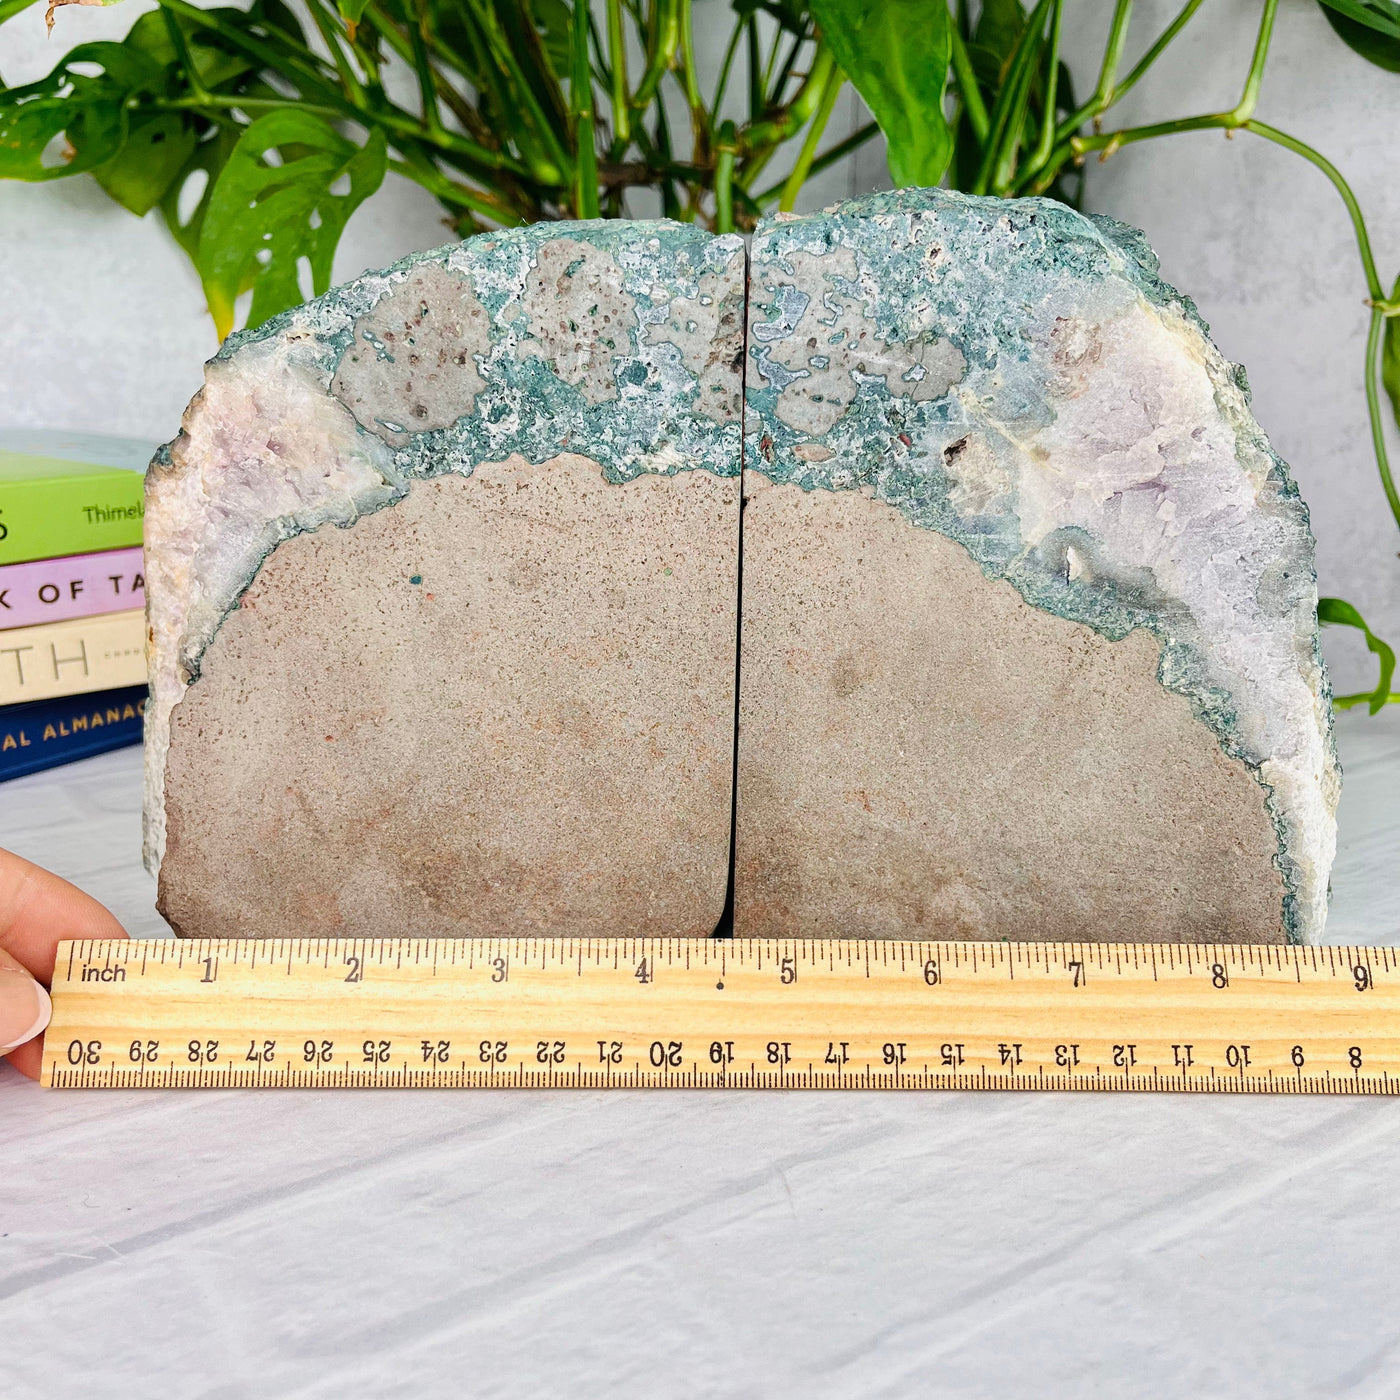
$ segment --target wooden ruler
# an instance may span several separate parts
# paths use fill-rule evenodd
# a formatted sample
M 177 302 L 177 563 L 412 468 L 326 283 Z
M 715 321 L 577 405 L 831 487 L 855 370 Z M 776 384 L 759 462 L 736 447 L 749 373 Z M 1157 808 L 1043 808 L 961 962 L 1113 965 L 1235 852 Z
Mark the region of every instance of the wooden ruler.
M 1391 948 L 1133 944 L 966 943 L 933 941 L 538 938 L 74 942 L 61 945 L 53 986 L 54 1019 L 46 1035 L 43 1082 L 53 1087 L 604 1087 L 1097 1090 L 1382 1094 L 1400 1093 L 1400 956 Z

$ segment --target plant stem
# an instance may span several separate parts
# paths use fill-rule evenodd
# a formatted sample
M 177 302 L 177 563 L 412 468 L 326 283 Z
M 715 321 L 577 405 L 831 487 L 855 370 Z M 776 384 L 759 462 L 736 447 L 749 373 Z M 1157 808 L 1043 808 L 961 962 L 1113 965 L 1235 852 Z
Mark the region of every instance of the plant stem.
M 161 7 L 186 20 L 196 27 L 217 33 L 235 48 L 274 72 L 286 75 L 288 69 L 297 75 L 290 80 L 319 93 L 326 105 L 340 106 L 343 115 L 353 117 L 359 115 L 358 111 L 313 63 L 308 63 L 290 46 L 268 42 L 225 21 L 217 10 L 204 11 L 184 0 L 160 0 Z
M 149 110 L 202 111 L 206 109 L 216 112 L 244 110 L 251 112 L 291 109 L 302 111 L 333 121 L 346 121 L 346 114 L 339 107 L 331 107 L 284 98 L 255 98 L 239 95 L 226 95 L 207 93 L 203 96 L 149 100 L 139 105 Z M 137 104 L 136 99 L 130 99 L 128 105 L 134 108 Z
M 482 214 L 496 223 L 506 225 L 518 225 L 527 221 L 501 203 L 448 179 L 428 162 L 421 163 L 390 158 L 388 168 L 420 185 L 441 201 Z
M 1111 99 L 1130 24 L 1133 0 L 1116 0 L 1115 7 L 1095 95 L 1095 100 L 1106 104 Z
M 1285 148 L 1302 157 L 1324 173 L 1341 197 L 1350 217 L 1371 304 L 1371 312 L 1365 357 L 1365 386 L 1373 448 L 1384 491 L 1396 523 L 1400 526 L 1400 496 L 1390 466 L 1379 387 L 1384 324 L 1386 318 L 1385 291 L 1378 274 L 1365 220 L 1358 201 L 1348 183 L 1334 165 L 1313 148 L 1277 129 L 1251 118 L 1243 124 L 1244 129 Z
M 603 57 L 606 51 L 604 40 L 597 23 L 597 18 L 590 7 L 588 26 L 590 38 L 590 69 L 596 82 L 606 90 L 611 91 L 611 62 L 604 64 Z
M 1105 111 L 1114 101 L 1116 73 L 1126 41 L 1131 16 L 1132 0 L 1116 0 L 1115 8 L 1099 76 L 1094 95 L 1061 123 L 1056 130 L 1056 156 L 1061 143 L 1067 143 L 1082 126 Z M 1023 183 L 1037 173 L 1033 168 L 1023 178 Z
M 470 138 L 479 141 L 490 135 L 483 126 L 476 110 L 464 96 L 456 90 L 443 72 L 434 69 L 433 73 L 435 88 L 438 98 L 458 120 Z
M 778 109 L 772 118 L 752 124 L 744 135 L 744 146 L 755 154 L 750 169 L 755 170 L 770 158 L 774 147 L 800 130 L 814 112 L 825 92 L 827 80 L 834 66 L 834 59 L 830 50 L 825 44 L 820 44 L 815 53 L 807 76 L 791 103 Z
M 1384 431 L 1384 420 L 1380 398 L 1379 384 L 1385 315 L 1379 305 L 1372 308 L 1366 348 L 1365 371 L 1365 385 L 1373 448 L 1384 491 L 1395 521 L 1400 527 L 1400 496 L 1391 471 Z
M 349 64 L 341 44 L 341 33 L 323 5 L 322 0 L 307 0 L 306 7 L 334 63 L 342 87 L 356 106 L 362 107 L 367 104 L 367 96 L 364 86 Z
M 1136 84 L 1199 9 L 1204 0 L 1188 0 L 1183 8 L 1124 79 L 1116 85 L 1109 97 L 1109 106 L 1113 105 Z
M 1100 159 L 1105 160 L 1122 146 L 1159 136 L 1213 128 L 1232 130 L 1245 127 L 1251 120 L 1261 86 L 1279 0 L 1265 0 L 1261 21 L 1250 66 L 1239 102 L 1229 111 L 1158 123 L 1085 137 L 1071 137 L 1070 147 L 1077 157 L 1094 150 L 1101 151 Z
M 1116 0 L 1095 93 L 1085 105 L 1065 122 L 1071 132 L 1076 130 L 1086 121 L 1106 110 L 1112 100 L 1117 71 L 1126 42 L 1131 16 L 1133 0 Z
M 453 47 L 443 42 L 433 33 L 426 37 L 430 50 L 440 64 L 456 73 L 500 109 L 508 109 L 513 105 L 508 89 L 501 80 L 500 65 L 489 62 L 480 65 L 480 71 L 467 63 Z M 411 64 L 411 52 L 398 29 L 379 13 L 377 5 L 370 5 L 362 18 L 378 36 L 386 40 L 397 55 Z M 458 9 L 458 17 L 466 33 L 467 43 L 481 49 L 490 49 L 491 42 L 471 6 L 467 5 Z
M 1129 16 L 1125 11 L 1115 13 L 1100 79 L 1093 98 L 1058 124 L 1051 152 L 1041 160 L 1030 163 L 1017 179 L 1015 193 L 1043 194 L 1057 178 L 1065 161 L 1075 154 L 1072 141 L 1086 121 L 1096 118 L 1117 103 L 1141 78 L 1200 8 L 1203 0 L 1188 1 L 1121 83 L 1112 81 L 1126 37 Z M 1106 74 L 1111 80 L 1107 87 L 1104 81 Z
M 952 65 L 959 95 L 973 131 L 979 145 L 985 144 L 989 130 L 989 120 L 987 111 L 960 29 L 957 16 L 950 15 L 949 26 Z
M 656 104 L 656 148 L 667 167 L 672 163 L 673 152 L 668 121 L 664 103 L 658 100 Z M 663 212 L 666 217 L 679 218 L 681 212 L 673 178 L 667 178 L 662 182 L 661 189 Z
M 1240 101 L 1230 114 L 1237 125 L 1242 125 L 1252 118 L 1262 84 L 1264 72 L 1279 0 L 1265 0 L 1255 48 Z
M 413 64 L 418 83 L 423 120 L 430 135 L 437 136 L 445 131 L 437 101 L 433 75 L 424 35 L 424 23 L 422 18 L 416 19 L 410 12 L 407 25 L 413 59 Z M 308 0 L 313 6 L 317 0 Z M 418 0 L 420 7 L 423 0 Z
M 679 0 L 656 0 L 654 11 L 657 19 L 652 27 L 652 46 L 649 62 L 632 102 L 634 109 L 641 110 L 650 104 L 655 97 L 661 81 L 673 62 L 680 40 Z
M 813 161 L 809 173 L 809 179 L 834 164 L 875 136 L 879 130 L 878 123 L 871 121 L 829 149 Z M 777 197 L 783 189 L 785 181 L 779 181 L 753 197 L 754 204 L 763 204 Z
M 1377 302 L 1385 301 L 1385 292 L 1377 271 L 1366 225 L 1359 203 L 1347 182 L 1334 165 L 1313 148 L 1277 129 L 1251 118 L 1243 124 L 1245 129 L 1287 149 L 1307 160 L 1324 173 L 1342 198 L 1351 220 L 1370 298 Z
M 208 94 L 201 98 L 158 99 L 143 104 L 157 110 L 266 110 L 297 109 L 332 120 L 353 120 L 429 144 L 479 167 L 525 176 L 530 174 L 521 164 L 499 152 L 493 152 L 451 132 L 445 132 L 435 137 L 424 131 L 416 119 L 397 111 L 380 110 L 373 112 L 346 111 L 344 107 L 305 102 L 294 98 L 255 98 L 239 95 Z
M 766 89 L 767 73 L 761 62 L 761 47 L 755 14 L 749 16 L 745 27 L 746 33 L 749 121 L 757 121 L 762 115 Z
M 710 134 L 709 119 L 700 91 L 694 49 L 692 0 L 681 0 L 681 51 L 683 87 L 691 119 L 694 158 L 701 163 L 709 158 Z
M 347 40 L 366 78 L 367 88 L 378 96 L 382 95 L 383 86 L 379 66 L 377 47 L 373 41 L 367 43 L 360 40 L 360 24 L 346 21 L 345 26 Z M 371 25 L 371 35 L 376 34 Z
M 581 219 L 596 219 L 600 215 L 595 140 L 593 95 L 589 57 L 588 0 L 574 0 L 571 23 L 571 69 L 569 93 L 569 106 L 572 122 L 575 150 L 573 166 L 573 203 L 576 216 Z
M 718 116 L 727 88 L 733 61 L 736 55 L 739 42 L 746 30 L 746 24 L 741 20 L 735 23 L 728 42 L 717 80 L 715 92 L 709 108 L 714 115 Z
M 1368 692 L 1344 696 L 1333 696 L 1332 704 L 1335 709 L 1348 709 L 1360 704 L 1370 704 L 1374 702 L 1374 692 Z M 1400 692 L 1392 692 L 1386 699 L 1384 703 L 1400 703 Z
M 1051 36 L 1046 62 L 1046 87 L 1041 134 L 1038 144 L 1030 159 L 1032 169 L 1038 168 L 1043 165 L 1053 148 L 1056 125 L 1056 102 L 1058 86 L 1059 53 L 1063 4 L 1063 0 L 1054 0 L 1051 24 Z
M 782 95 L 793 72 L 798 56 L 807 40 L 807 35 L 796 35 L 784 63 L 772 85 L 767 90 L 766 99 L 768 106 L 782 106 Z M 775 42 L 775 54 L 782 31 L 780 30 Z
M 1040 0 L 1025 24 L 1009 64 L 990 117 L 990 132 L 971 194 L 987 195 L 993 177 L 1003 165 L 1006 150 L 1013 150 L 1019 138 L 1034 51 L 1044 26 L 1045 12 L 1051 0 Z M 1012 124 L 1013 111 L 1018 119 Z
M 507 44 L 518 69 L 528 83 L 552 135 L 559 134 L 561 147 L 567 149 L 568 108 L 562 82 L 546 50 L 538 27 L 531 17 L 533 13 L 531 5 L 520 0 L 467 0 L 470 4 L 485 5 L 490 3 L 499 19 Z M 589 14 L 589 31 L 596 37 L 591 8 Z M 450 11 L 454 4 L 445 7 Z
M 791 212 L 803 185 L 809 177 L 816 151 L 842 88 L 843 74 L 833 63 L 828 72 L 820 103 L 808 129 L 797 159 L 783 187 L 778 207 L 785 212 Z
M 784 33 L 783 29 L 779 28 L 775 31 L 767 59 L 762 69 L 761 81 L 758 93 L 758 105 L 750 120 L 756 120 L 767 105 L 767 95 L 771 89 L 772 78 Z M 754 24 L 755 46 L 758 42 L 755 12 L 752 22 Z
M 192 94 L 200 98 L 208 96 L 208 91 L 196 66 L 181 28 L 174 14 L 167 9 L 162 8 L 161 13 L 164 24 L 176 53 L 177 60 L 185 72 Z
M 619 158 L 631 142 L 631 111 L 627 67 L 626 40 L 622 18 L 621 0 L 607 0 L 608 50 L 611 73 L 610 102 L 614 140 L 613 151 Z
M 736 129 L 733 121 L 727 120 L 720 126 L 716 146 L 715 189 L 715 232 L 722 234 L 733 232 L 735 228 L 733 208 L 733 178 L 737 145 Z
M 475 16 L 490 51 L 498 60 L 509 82 L 512 96 L 524 107 L 523 115 L 529 118 L 529 136 L 539 141 L 544 152 L 528 152 L 526 158 L 530 163 L 529 174 L 543 184 L 555 186 L 572 183 L 572 163 L 553 122 L 544 110 L 507 37 L 502 30 L 494 10 L 487 6 L 484 13 L 477 11 Z

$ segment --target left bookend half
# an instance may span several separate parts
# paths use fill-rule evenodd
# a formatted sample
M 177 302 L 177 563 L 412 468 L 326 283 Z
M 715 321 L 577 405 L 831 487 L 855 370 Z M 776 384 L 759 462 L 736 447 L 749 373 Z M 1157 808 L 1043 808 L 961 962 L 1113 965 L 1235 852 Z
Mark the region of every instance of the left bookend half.
M 742 242 L 679 224 L 610 222 L 510 230 L 405 260 L 229 341 L 207 370 L 205 388 L 149 474 L 147 528 L 153 685 L 147 749 L 146 859 L 159 870 L 159 907 L 178 932 L 225 936 L 537 933 L 709 935 L 724 909 L 729 857 L 735 687 L 744 262 Z
M 144 467 L 152 449 L 143 443 L 85 434 L 15 430 L 0 432 L 0 781 L 140 741 L 146 696 L 145 589 L 143 557 Z

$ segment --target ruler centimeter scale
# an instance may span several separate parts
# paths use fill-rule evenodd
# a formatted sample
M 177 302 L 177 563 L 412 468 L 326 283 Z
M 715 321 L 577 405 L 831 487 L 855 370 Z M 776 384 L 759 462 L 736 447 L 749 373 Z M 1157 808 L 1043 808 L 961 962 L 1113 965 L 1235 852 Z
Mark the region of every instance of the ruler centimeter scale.
M 390 939 L 155 940 L 62 943 L 53 982 L 53 1019 L 45 1037 L 43 1084 L 60 1088 L 362 1087 L 972 1089 L 1400 1094 L 1400 950 L 1384 947 L 931 941 L 539 937 Z

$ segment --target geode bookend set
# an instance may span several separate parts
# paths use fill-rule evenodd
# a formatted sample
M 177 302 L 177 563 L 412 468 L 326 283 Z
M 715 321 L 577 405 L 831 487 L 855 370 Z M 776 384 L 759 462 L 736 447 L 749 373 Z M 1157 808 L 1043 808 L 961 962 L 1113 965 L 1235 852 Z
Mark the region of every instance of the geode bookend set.
M 1249 412 L 1247 386 L 1135 232 L 1052 204 L 906 190 L 760 226 L 751 246 L 676 223 L 573 223 L 488 234 L 372 274 L 227 343 L 148 481 L 147 541 L 153 699 L 147 715 L 147 860 L 160 874 L 160 907 L 179 933 L 207 936 L 711 933 L 731 892 L 735 934 L 1247 941 L 1309 940 L 1323 928 L 1338 789 L 1306 507 Z

